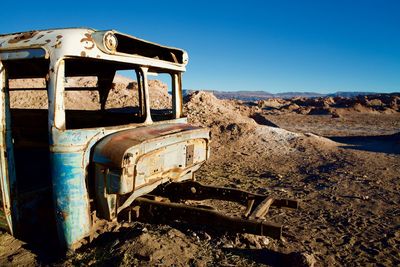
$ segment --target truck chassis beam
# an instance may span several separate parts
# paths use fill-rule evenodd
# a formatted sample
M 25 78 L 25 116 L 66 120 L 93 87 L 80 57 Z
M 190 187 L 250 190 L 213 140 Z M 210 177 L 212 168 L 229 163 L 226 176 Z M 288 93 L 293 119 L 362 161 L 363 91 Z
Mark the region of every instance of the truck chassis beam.
M 265 217 L 271 207 L 275 207 L 279 208 L 283 207 L 297 209 L 299 203 L 295 200 L 270 198 L 264 195 L 250 193 L 242 190 L 230 188 L 210 186 L 206 186 L 194 181 L 185 181 L 187 182 L 173 183 L 160 186 L 149 195 L 136 198 L 130 207 L 126 209 L 130 220 L 132 215 L 140 220 L 155 220 L 161 222 L 165 222 L 177 220 L 192 224 L 209 226 L 233 232 L 240 232 L 268 236 L 276 239 L 280 239 L 282 235 L 282 226 L 266 222 Z M 177 203 L 170 203 L 183 200 L 202 200 L 206 199 L 216 199 L 236 202 L 247 207 L 242 217 L 236 216 L 227 216 L 209 207 L 197 206 L 193 206 Z M 158 196 L 163 197 L 164 201 L 160 201 Z M 167 197 L 170 201 L 165 201 Z

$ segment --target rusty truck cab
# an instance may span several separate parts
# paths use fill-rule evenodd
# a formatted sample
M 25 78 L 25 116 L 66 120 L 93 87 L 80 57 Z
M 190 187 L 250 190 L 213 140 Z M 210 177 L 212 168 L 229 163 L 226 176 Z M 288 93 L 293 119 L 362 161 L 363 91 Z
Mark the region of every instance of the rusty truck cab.
M 0 226 L 15 235 L 24 238 L 28 233 L 57 231 L 60 245 L 72 249 L 92 233 L 95 218 L 99 217 L 110 221 L 117 220 L 118 214 L 131 204 L 135 198 L 151 191 L 159 185 L 168 181 L 193 180 L 193 173 L 208 157 L 209 130 L 189 125 L 182 114 L 182 74 L 188 61 L 187 53 L 183 50 L 163 46 L 114 31 L 98 31 L 90 29 L 76 28 L 37 31 L 0 35 L 0 83 L 1 87 L 0 132 L 1 191 Z M 114 88 L 113 79 L 118 71 L 128 72 L 138 80 L 135 88 L 137 95 L 135 108 L 124 106 L 116 108 L 108 103 Z M 167 74 L 171 82 L 171 104 L 168 110 L 152 110 L 148 74 Z M 81 95 L 76 92 L 86 92 L 99 103 L 94 107 L 75 105 Z M 74 82 L 74 78 L 92 77 L 92 84 L 83 86 Z M 28 92 L 34 93 L 28 99 Z

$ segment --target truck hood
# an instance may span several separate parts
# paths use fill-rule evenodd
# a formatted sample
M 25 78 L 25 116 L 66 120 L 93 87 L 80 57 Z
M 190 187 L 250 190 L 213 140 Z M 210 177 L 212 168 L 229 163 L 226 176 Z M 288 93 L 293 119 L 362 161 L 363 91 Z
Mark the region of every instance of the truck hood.
M 200 127 L 193 126 L 189 124 L 179 123 L 174 123 L 170 124 L 158 124 L 149 126 L 145 126 L 113 133 L 100 140 L 95 146 L 93 156 L 93 161 L 100 164 L 107 165 L 111 167 L 121 168 L 130 163 L 124 161 L 128 152 L 130 157 L 136 157 L 148 153 L 161 147 L 193 139 L 210 139 L 210 133 L 209 129 Z

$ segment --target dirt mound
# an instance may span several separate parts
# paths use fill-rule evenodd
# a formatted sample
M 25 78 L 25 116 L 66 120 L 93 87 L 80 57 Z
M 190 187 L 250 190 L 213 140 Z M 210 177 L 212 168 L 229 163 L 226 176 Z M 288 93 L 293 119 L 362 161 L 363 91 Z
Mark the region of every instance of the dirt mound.
M 239 137 L 247 133 L 254 131 L 257 125 L 254 120 L 241 114 L 250 112 L 245 106 L 236 106 L 234 101 L 217 99 L 212 93 L 199 91 L 193 93 L 186 97 L 185 102 L 184 111 L 186 114 L 190 123 L 196 125 L 210 128 L 214 137 L 218 139 L 222 135 L 230 134 L 233 137 Z
M 265 119 L 261 120 L 261 110 L 249 107 L 236 101 L 217 99 L 212 93 L 199 91 L 191 94 L 186 97 L 185 111 L 188 117 L 189 122 L 196 125 L 210 128 L 212 133 L 212 146 L 217 149 L 223 146 L 228 146 L 245 154 L 252 154 L 251 147 L 257 148 L 260 154 L 267 152 L 273 154 L 286 154 L 295 151 L 295 148 L 301 143 L 308 142 L 331 146 L 337 144 L 328 139 L 311 135 L 305 135 L 292 132 L 282 129 Z M 256 162 L 263 159 L 255 159 Z
M 269 99 L 257 101 L 257 105 L 259 108 L 274 109 L 278 108 L 278 109 L 290 103 L 291 102 L 280 98 L 271 98 Z
M 285 100 L 281 99 L 274 99 L 264 100 L 256 102 L 259 107 L 271 114 L 294 113 L 306 115 L 332 115 L 332 117 L 337 118 L 343 115 L 355 113 L 379 114 L 378 113 L 392 114 L 400 111 L 400 95 L 393 93 L 395 94 L 379 94 L 354 97 L 323 97 L 313 98 L 299 97 Z

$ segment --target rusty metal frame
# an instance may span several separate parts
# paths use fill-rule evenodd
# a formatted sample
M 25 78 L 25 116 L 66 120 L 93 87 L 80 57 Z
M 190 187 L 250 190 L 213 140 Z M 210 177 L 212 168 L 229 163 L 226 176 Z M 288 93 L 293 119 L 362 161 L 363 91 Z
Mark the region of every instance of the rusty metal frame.
M 209 208 L 190 206 L 182 204 L 165 202 L 149 199 L 145 197 L 140 197 L 135 200 L 133 209 L 136 219 L 141 220 L 154 220 L 158 222 L 166 222 L 178 220 L 191 224 L 213 227 L 227 231 L 234 232 L 248 233 L 258 235 L 268 236 L 275 239 L 280 239 L 282 235 L 282 226 L 277 224 L 268 223 L 261 219 L 249 219 L 224 215 L 217 211 Z
M 173 199 L 174 201 L 185 200 L 195 200 L 216 199 L 236 202 L 242 205 L 249 205 L 249 201 L 254 201 L 252 207 L 258 206 L 260 204 L 267 198 L 265 195 L 257 194 L 238 189 L 214 186 L 207 186 L 195 181 L 187 181 L 180 183 L 171 183 L 157 189 L 154 194 Z M 299 205 L 298 201 L 289 199 L 274 199 L 270 205 L 278 208 L 285 207 L 295 209 L 297 209 Z
M 182 74 L 180 73 L 173 73 L 172 75 L 171 73 L 172 83 L 172 93 L 174 118 L 178 119 L 178 118 L 182 117 L 183 108 L 183 104 L 182 99 L 183 99 L 182 94 Z
M 140 67 L 140 71 L 142 74 L 143 83 L 144 99 L 145 117 L 144 125 L 145 124 L 150 124 L 153 122 L 151 117 L 150 104 L 150 99 L 148 83 L 148 74 L 147 76 L 148 71 L 148 67 Z
M 237 189 L 213 186 L 206 186 L 194 181 L 184 181 L 165 184 L 158 187 L 147 196 L 143 197 L 137 197 L 131 205 L 126 205 L 120 208 L 119 213 L 125 209 L 130 219 L 132 211 L 135 213 L 137 219 L 150 219 L 164 222 L 178 220 L 193 224 L 200 224 L 223 229 L 228 231 L 249 233 L 268 236 L 273 238 L 280 239 L 282 234 L 282 226 L 266 222 L 265 217 L 271 207 L 297 209 L 299 205 L 298 201 L 287 199 L 277 199 L 259 194 L 255 194 L 242 190 Z M 235 202 L 247 207 L 242 217 L 233 217 L 225 215 L 208 207 L 192 206 L 177 203 L 183 200 L 204 200 L 206 199 L 215 199 Z M 164 199 L 159 200 L 154 196 L 160 196 Z M 169 199 L 166 203 L 165 199 Z

